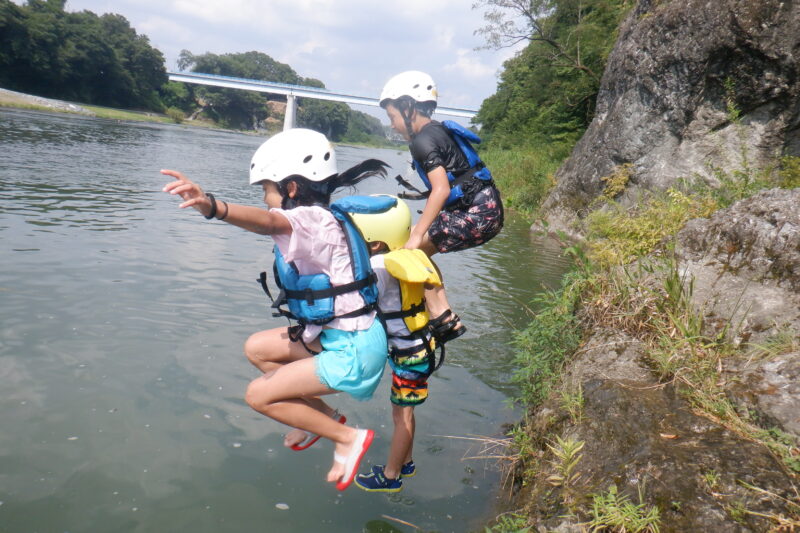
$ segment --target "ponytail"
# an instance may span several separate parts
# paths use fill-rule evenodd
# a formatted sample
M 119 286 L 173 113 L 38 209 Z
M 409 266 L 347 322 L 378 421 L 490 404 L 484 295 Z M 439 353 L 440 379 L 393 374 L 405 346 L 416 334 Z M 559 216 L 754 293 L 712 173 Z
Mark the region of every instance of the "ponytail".
M 277 184 L 282 198 L 281 208 L 290 209 L 300 206 L 317 206 L 328 207 L 331 195 L 337 190 L 344 187 L 352 187 L 364 180 L 373 176 L 386 177 L 388 166 L 385 162 L 375 159 L 368 159 L 340 173 L 331 176 L 321 181 L 312 181 L 300 175 L 289 176 Z M 288 197 L 287 184 L 291 181 L 296 182 L 297 188 L 294 198 Z

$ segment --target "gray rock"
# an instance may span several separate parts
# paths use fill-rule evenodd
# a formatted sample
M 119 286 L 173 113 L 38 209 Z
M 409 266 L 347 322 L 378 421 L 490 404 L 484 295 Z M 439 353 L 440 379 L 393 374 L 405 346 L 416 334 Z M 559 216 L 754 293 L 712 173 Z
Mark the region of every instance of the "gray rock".
M 689 222 L 679 234 L 679 253 L 684 259 L 702 262 L 726 273 L 732 273 L 754 282 L 771 281 L 796 293 L 800 293 L 800 189 L 790 190 L 773 189 L 756 195 L 717 212 L 709 219 L 697 219 Z
M 776 427 L 800 440 L 800 351 L 769 358 L 769 360 L 752 365 L 741 374 L 740 381 L 732 387 L 730 395 L 737 404 L 757 414 L 758 422 L 767 427 Z
M 676 250 L 684 277 L 693 280 L 692 300 L 695 307 L 703 311 L 707 324 L 719 333 L 726 327 L 729 338 L 759 344 L 781 326 L 800 333 L 800 189 L 788 190 L 775 189 L 763 192 L 717 212 L 709 219 L 698 219 L 691 221 L 679 232 Z
M 783 153 L 800 154 L 800 87 L 798 65 L 800 54 L 800 3 L 775 0 L 672 0 L 668 1 L 640 0 L 620 28 L 618 40 L 610 55 L 598 94 L 596 117 L 556 176 L 557 185 L 543 205 L 551 229 L 573 232 L 572 223 L 603 190 L 602 177 L 610 175 L 620 164 L 632 163 L 635 169 L 629 183 L 629 199 L 638 197 L 637 189 L 666 189 L 678 179 L 698 176 L 713 184 L 715 179 L 711 164 L 726 171 L 767 165 Z M 735 121 L 727 105 L 729 100 L 740 113 Z
M 790 478 L 767 449 L 696 415 L 671 387 L 648 387 L 649 383 L 594 380 L 584 384 L 584 421 L 577 429 L 577 437 L 586 443 L 580 469 L 588 484 L 596 487 L 594 491 L 605 490 L 612 482 L 638 504 L 638 490 L 643 489 L 646 503 L 660 507 L 662 532 L 709 531 L 719 532 L 767 531 L 770 523 L 754 515 L 736 516 L 731 510 L 739 506 L 753 512 L 770 513 L 787 513 L 786 505 L 777 499 L 765 498 L 763 494 L 744 487 L 743 482 L 785 497 L 792 497 Z
M 640 362 L 642 355 L 642 343 L 624 333 L 604 330 L 594 332 L 570 366 L 567 371 L 568 380 L 576 383 L 599 378 L 611 380 L 655 381 L 650 371 Z

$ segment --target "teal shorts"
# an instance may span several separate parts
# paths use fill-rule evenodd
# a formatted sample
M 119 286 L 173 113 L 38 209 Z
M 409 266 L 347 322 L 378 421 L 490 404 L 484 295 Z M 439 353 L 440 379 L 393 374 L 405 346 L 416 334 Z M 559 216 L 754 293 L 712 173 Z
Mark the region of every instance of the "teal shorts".
M 320 338 L 323 351 L 316 355 L 316 373 L 322 383 L 332 389 L 348 393 L 358 400 L 369 400 L 380 383 L 387 357 L 387 339 L 382 325 L 377 318 L 369 329 L 350 332 L 336 329 L 323 329 Z

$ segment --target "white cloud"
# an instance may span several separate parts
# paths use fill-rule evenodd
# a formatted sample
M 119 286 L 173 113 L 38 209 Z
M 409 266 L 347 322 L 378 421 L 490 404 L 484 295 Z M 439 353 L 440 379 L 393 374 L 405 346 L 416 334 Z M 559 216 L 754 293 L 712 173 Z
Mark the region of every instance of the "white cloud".
M 491 77 L 496 73 L 496 67 L 487 65 L 483 63 L 474 51 L 461 48 L 456 51 L 456 61 L 443 67 L 446 72 L 455 72 L 472 79 Z
M 114 12 L 125 16 L 137 31 L 148 36 L 152 44 L 165 53 L 168 68 L 172 68 L 182 48 L 197 54 L 211 52 L 219 54 L 257 50 L 291 66 L 302 76 L 320 79 L 331 89 L 376 97 L 387 79 L 397 72 L 414 69 L 429 72 L 437 82 L 443 96 L 442 105 L 475 108 L 496 89 L 495 73 L 514 51 L 506 49 L 498 51 L 472 50 L 484 42 L 473 31 L 483 25 L 482 13 L 472 10 L 464 0 L 309 0 L 90 0 L 69 0 L 67 8 L 72 11 L 87 9 L 97 13 Z

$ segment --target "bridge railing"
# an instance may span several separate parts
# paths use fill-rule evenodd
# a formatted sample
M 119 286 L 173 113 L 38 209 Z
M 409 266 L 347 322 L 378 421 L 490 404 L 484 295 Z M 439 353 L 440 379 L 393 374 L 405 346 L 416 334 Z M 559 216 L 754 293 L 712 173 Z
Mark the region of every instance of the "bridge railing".
M 246 90 L 283 95 L 287 96 L 287 110 L 285 117 L 284 130 L 293 127 L 296 113 L 296 97 L 302 97 L 341 102 L 360 105 L 379 106 L 379 99 L 336 92 L 321 88 L 288 84 L 228 76 L 189 72 L 168 72 L 169 80 L 174 81 L 235 89 Z M 468 109 L 437 106 L 436 110 L 438 114 L 468 118 L 476 117 L 477 111 Z

